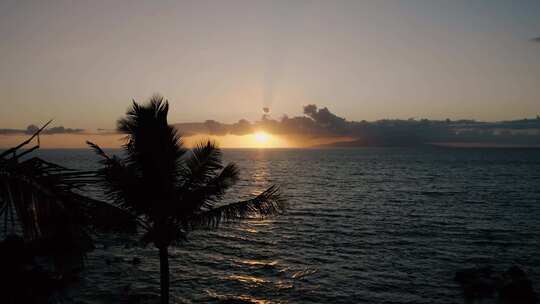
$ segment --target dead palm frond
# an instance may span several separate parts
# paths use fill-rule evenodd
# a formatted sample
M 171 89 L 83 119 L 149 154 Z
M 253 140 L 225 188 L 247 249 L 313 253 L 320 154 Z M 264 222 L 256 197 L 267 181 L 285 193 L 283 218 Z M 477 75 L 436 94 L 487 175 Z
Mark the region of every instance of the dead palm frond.
M 89 234 L 90 228 L 117 229 L 129 227 L 129 218 L 124 211 L 113 206 L 87 197 L 82 194 L 85 186 L 96 181 L 95 172 L 72 170 L 59 165 L 48 162 L 40 158 L 31 156 L 33 152 L 39 149 L 39 134 L 51 122 L 48 122 L 28 139 L 15 147 L 9 149 L 0 154 L 0 216 L 1 228 L 4 236 L 17 233 L 22 234 L 26 242 L 40 244 L 41 254 L 54 255 L 63 255 L 67 253 L 82 256 L 94 247 Z M 38 142 L 29 148 L 25 148 L 34 142 L 35 138 Z M 110 215 L 115 215 L 116 219 L 111 219 Z

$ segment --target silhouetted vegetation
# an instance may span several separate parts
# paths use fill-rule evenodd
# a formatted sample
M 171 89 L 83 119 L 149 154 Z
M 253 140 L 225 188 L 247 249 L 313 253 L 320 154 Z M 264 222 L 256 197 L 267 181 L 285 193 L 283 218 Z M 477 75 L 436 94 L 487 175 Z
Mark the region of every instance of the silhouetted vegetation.
M 36 130 L 30 138 L 17 146 L 9 149 L 0 154 L 0 214 L 2 234 L 5 238 L 0 244 L 2 282 L 8 282 L 2 293 L 3 299 L 9 303 L 31 303 L 35 301 L 42 303 L 52 289 L 61 282 L 68 280 L 83 266 L 83 256 L 93 248 L 93 242 L 88 231 L 92 228 L 127 229 L 133 226 L 122 210 L 112 206 L 81 195 L 80 192 L 85 185 L 95 182 L 94 172 L 86 172 L 68 169 L 31 155 L 39 148 L 39 135 L 50 122 L 41 128 Z M 43 270 L 34 263 L 34 257 L 43 256 L 50 258 L 54 267 L 53 272 Z M 24 148 L 36 141 L 36 144 L 27 149 Z
M 125 157 L 109 156 L 100 147 L 93 143 L 87 142 L 102 159 L 102 167 L 99 171 L 101 185 L 111 202 L 132 214 L 144 232 L 142 239 L 145 243 L 152 243 L 159 251 L 161 279 L 161 303 L 168 303 L 169 295 L 169 272 L 168 249 L 172 244 L 186 240 L 187 234 L 191 231 L 200 227 L 216 227 L 223 221 L 234 221 L 255 216 L 266 216 L 276 214 L 283 210 L 284 201 L 281 197 L 277 186 L 272 186 L 252 199 L 224 205 L 218 205 L 226 193 L 238 180 L 238 167 L 232 163 L 223 166 L 221 151 L 213 142 L 207 142 L 199 145 L 191 150 L 186 149 L 176 129 L 167 123 L 168 103 L 161 97 L 155 95 L 145 106 L 134 102 L 126 116 L 118 121 L 118 131 L 126 134 L 125 143 L 122 147 Z

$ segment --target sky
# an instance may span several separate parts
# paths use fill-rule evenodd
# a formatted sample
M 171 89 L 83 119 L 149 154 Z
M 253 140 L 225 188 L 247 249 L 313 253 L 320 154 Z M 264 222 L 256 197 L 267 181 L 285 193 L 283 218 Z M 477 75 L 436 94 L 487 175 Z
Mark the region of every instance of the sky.
M 209 119 L 230 123 L 243 119 L 253 120 L 260 119 L 263 107 L 270 107 L 272 117 L 301 115 L 304 104 L 312 104 L 327 107 L 334 113 L 351 120 L 375 120 L 384 118 L 475 119 L 490 121 L 534 117 L 540 113 L 540 40 L 540 0 L 509 1 L 505 0 L 445 1 L 432 0 L 314 1 L 234 1 L 140 1 L 136 0 L 40 1 L 0 0 L 0 128 L 25 128 L 31 124 L 40 125 L 54 117 L 56 126 L 89 130 L 114 128 L 116 120 L 124 114 L 132 99 L 143 101 L 155 93 L 163 94 L 171 104 L 169 122 L 197 122 Z

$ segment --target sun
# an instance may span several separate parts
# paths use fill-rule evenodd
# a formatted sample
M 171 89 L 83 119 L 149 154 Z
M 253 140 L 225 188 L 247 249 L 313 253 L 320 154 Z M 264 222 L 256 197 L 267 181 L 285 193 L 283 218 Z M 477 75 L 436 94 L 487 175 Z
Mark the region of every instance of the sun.
M 269 139 L 269 135 L 265 132 L 260 131 L 255 133 L 254 132 L 254 137 L 257 142 L 260 143 L 267 143 Z

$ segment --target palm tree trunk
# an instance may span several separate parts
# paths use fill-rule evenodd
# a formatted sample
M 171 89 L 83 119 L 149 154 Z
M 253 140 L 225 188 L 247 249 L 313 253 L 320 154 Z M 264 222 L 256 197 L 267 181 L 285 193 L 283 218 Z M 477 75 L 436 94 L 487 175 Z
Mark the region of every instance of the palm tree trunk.
M 159 247 L 160 267 L 160 275 L 161 297 L 161 304 L 169 304 L 169 270 L 168 251 L 168 247 Z

